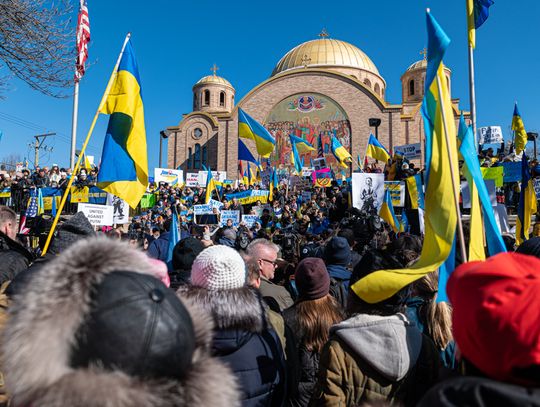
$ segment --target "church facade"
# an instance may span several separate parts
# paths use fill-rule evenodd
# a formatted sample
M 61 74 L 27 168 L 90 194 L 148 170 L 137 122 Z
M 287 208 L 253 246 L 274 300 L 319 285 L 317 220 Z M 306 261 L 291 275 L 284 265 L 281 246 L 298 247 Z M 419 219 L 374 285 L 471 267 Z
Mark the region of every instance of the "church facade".
M 238 175 L 238 107 L 242 109 L 268 129 L 276 139 L 276 149 L 269 158 L 273 165 L 289 166 L 290 152 L 289 133 L 304 138 L 317 149 L 320 143 L 330 166 L 335 162 L 330 150 L 331 135 L 335 135 L 356 161 L 357 156 L 363 157 L 370 132 L 375 134 L 374 121 L 380 123 L 377 129 L 379 139 L 391 152 L 395 146 L 424 142 L 424 130 L 420 110 L 422 102 L 427 61 L 423 59 L 412 64 L 402 75 L 402 104 L 392 104 L 385 100 L 386 83 L 375 65 L 365 53 L 350 43 L 330 38 L 323 32 L 318 39 L 302 43 L 285 54 L 277 64 L 269 78 L 254 88 L 235 105 L 235 89 L 227 80 L 215 74 L 201 78 L 193 87 L 193 111 L 183 117 L 178 125 L 169 127 L 168 168 L 179 168 L 191 172 L 203 169 L 203 165 L 213 170 L 227 171 L 227 178 L 236 179 Z M 459 120 L 459 99 L 452 99 L 455 122 Z M 309 159 L 317 157 L 317 150 L 303 157 L 305 165 L 309 166 Z M 451 71 L 446 66 L 444 70 L 451 93 Z M 256 156 L 254 141 L 242 139 Z

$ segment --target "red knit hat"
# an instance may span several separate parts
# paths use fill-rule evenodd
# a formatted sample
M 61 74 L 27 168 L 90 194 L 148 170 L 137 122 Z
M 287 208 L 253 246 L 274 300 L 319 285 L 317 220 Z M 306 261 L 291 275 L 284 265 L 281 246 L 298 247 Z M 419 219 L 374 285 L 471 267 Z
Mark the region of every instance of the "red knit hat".
M 453 308 L 453 327 L 454 337 L 464 357 L 487 376 L 500 381 L 527 384 L 527 378 L 518 374 L 518 370 L 540 364 L 540 258 L 514 253 L 502 253 L 482 262 L 472 262 L 461 265 L 452 274 L 447 286 L 447 292 Z

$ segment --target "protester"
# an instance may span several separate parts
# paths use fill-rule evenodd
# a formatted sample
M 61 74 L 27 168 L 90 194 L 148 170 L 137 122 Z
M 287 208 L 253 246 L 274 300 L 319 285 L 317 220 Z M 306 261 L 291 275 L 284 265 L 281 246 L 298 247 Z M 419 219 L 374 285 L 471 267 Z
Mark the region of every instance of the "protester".
M 20 272 L 26 270 L 34 259 L 34 257 L 21 243 L 17 241 L 17 216 L 15 212 L 9 208 L 4 206 L 0 206 L 0 292 L 4 291 L 4 283 L 12 280 Z
M 347 302 L 349 283 L 351 276 L 351 271 L 346 268 L 351 262 L 351 249 L 347 241 L 344 237 L 333 237 L 328 243 L 325 248 L 323 257 L 325 261 L 331 280 L 330 294 L 336 299 L 340 305 L 344 308 Z

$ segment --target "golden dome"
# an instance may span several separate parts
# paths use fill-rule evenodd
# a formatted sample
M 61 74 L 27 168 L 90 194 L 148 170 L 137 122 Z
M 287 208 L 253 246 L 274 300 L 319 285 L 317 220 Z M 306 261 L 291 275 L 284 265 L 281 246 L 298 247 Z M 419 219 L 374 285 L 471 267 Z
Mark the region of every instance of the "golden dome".
M 427 69 L 427 61 L 426 59 L 422 59 L 422 60 L 417 61 L 412 64 L 408 67 L 406 71 L 411 71 L 419 69 Z M 450 71 L 450 69 L 445 65 L 443 65 L 444 69 Z
M 196 83 L 194 86 L 206 85 L 211 84 L 215 84 L 224 85 L 233 88 L 233 87 L 230 82 L 225 79 L 225 78 L 215 75 L 209 75 L 202 78 L 198 81 Z
M 297 68 L 306 67 L 336 66 L 341 67 L 350 67 L 365 70 L 380 76 L 379 72 L 375 65 L 365 53 L 355 46 L 347 42 L 328 38 L 322 38 L 314 40 L 308 41 L 297 46 L 284 55 L 274 68 L 271 77 L 281 72 Z

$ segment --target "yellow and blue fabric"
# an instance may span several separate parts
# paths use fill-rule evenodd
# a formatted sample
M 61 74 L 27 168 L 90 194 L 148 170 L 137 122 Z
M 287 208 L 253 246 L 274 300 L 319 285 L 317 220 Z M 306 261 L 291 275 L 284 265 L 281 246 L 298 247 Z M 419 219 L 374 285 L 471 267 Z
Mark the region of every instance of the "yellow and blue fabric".
M 247 147 L 242 141 L 241 139 L 238 139 L 238 160 L 240 161 L 244 161 L 251 162 L 258 166 L 260 165 L 259 161 L 255 159 L 255 158 L 251 152 Z
M 37 195 L 37 215 L 40 215 L 44 213 L 44 206 L 42 190 L 43 189 L 39 188 L 36 190 L 38 191 Z
M 376 137 L 370 134 L 368 141 L 366 152 L 366 156 L 368 156 L 380 161 L 387 163 L 391 156 L 387 149 L 379 142 L 379 141 Z
M 334 156 L 340 165 L 344 168 L 348 168 L 348 162 L 352 161 L 352 157 L 345 147 L 342 146 L 335 134 L 333 136 L 332 134 L 331 150 Z
M 273 201 L 273 197 L 274 189 L 277 189 L 278 187 L 278 179 L 277 172 L 276 168 L 274 168 L 271 176 L 269 190 L 269 201 Z
M 410 200 L 411 204 L 411 209 L 424 209 L 424 195 L 422 181 L 420 173 L 405 179 Z
M 457 170 L 458 166 L 456 136 L 451 99 L 442 67 L 442 59 L 451 40 L 428 11 L 427 16 L 428 46 L 428 63 L 426 79 L 426 89 L 422 111 L 425 123 L 426 145 L 430 145 L 429 166 L 429 173 L 426 183 L 425 206 L 425 234 L 424 243 L 420 257 L 416 263 L 407 269 L 381 270 L 372 273 L 358 281 L 351 287 L 355 294 L 368 303 L 376 303 L 389 298 L 411 283 L 438 269 L 449 256 L 455 235 L 457 220 L 457 214 L 452 183 L 459 186 L 459 174 L 451 172 L 450 162 Z M 446 117 L 450 118 L 447 123 L 449 150 L 446 143 L 445 127 L 443 123 L 443 110 Z M 440 91 L 442 98 L 438 97 Z
M 522 161 L 522 172 L 521 191 L 516 222 L 516 244 L 519 245 L 529 238 L 529 230 L 531 223 L 531 217 L 537 210 L 537 199 L 529 167 L 527 155 L 523 154 Z
M 297 146 L 297 143 L 293 140 L 293 136 L 295 138 L 299 138 L 291 134 L 290 136 L 291 148 L 291 163 L 294 167 L 297 174 L 301 174 L 302 170 L 302 164 Z
M 178 225 L 178 219 L 176 209 L 174 209 L 172 215 L 171 223 L 169 233 L 169 242 L 167 254 L 167 259 L 166 263 L 169 271 L 173 270 L 172 264 L 172 260 L 174 248 L 179 241 L 180 241 L 180 237 Z
M 489 7 L 494 4 L 494 0 L 467 0 L 467 15 L 469 43 L 475 49 L 475 31 L 486 21 L 489 16 Z
M 393 207 L 392 200 L 390 194 L 390 190 L 386 189 L 382 205 L 379 212 L 379 216 L 390 225 L 395 233 L 401 232 L 401 227 L 400 223 L 395 214 Z
M 276 142 L 273 136 L 269 133 L 267 129 L 247 114 L 247 113 L 240 108 L 238 110 L 238 136 L 240 137 L 254 140 L 256 145 L 257 151 L 260 156 L 265 157 L 269 156 L 274 149 Z
M 522 118 L 519 112 L 518 107 L 516 102 L 513 115 L 512 125 L 512 129 L 515 133 L 515 150 L 516 154 L 519 154 L 526 149 L 525 148 L 527 141 L 527 135 Z
M 140 77 L 133 49 L 130 41 L 128 41 L 108 95 L 104 103 L 100 106 L 99 111 L 110 116 L 101 158 L 101 166 L 98 175 L 98 184 L 100 188 L 123 199 L 133 208 L 137 206 L 148 185 L 148 164 L 143 102 Z
M 250 185 L 255 186 L 258 182 L 258 178 L 256 172 L 253 171 L 253 168 L 249 167 L 250 175 Z
M 212 192 L 217 189 L 216 188 L 216 182 L 213 177 L 211 170 L 208 168 L 209 169 L 204 169 L 208 171 L 207 172 L 206 191 L 205 202 L 207 204 L 209 203 L 212 197 Z
M 304 154 L 313 151 L 315 151 L 315 149 L 310 143 L 303 139 L 299 137 L 295 136 L 291 134 L 290 137 L 291 144 L 294 144 L 297 150 L 300 154 Z
M 244 170 L 242 180 L 243 184 L 247 187 L 250 185 L 249 182 L 248 174 L 247 170 Z

